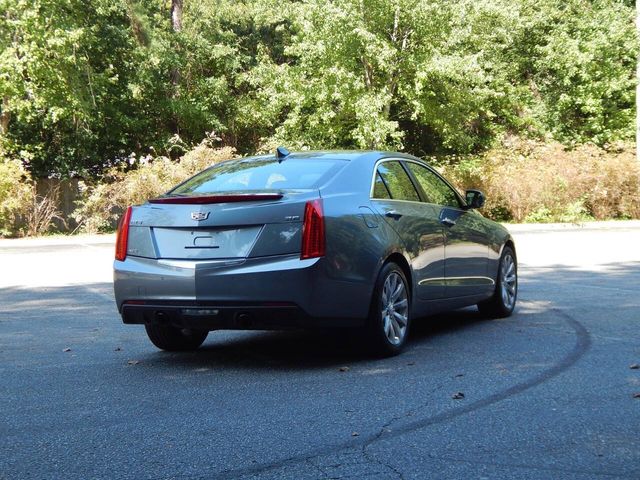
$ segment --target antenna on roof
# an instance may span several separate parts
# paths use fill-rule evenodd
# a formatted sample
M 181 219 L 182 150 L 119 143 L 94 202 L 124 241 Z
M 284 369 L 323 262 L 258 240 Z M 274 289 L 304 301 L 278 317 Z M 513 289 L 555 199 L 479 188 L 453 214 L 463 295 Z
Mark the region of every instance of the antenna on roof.
M 285 147 L 281 146 L 278 146 L 276 150 L 276 157 L 279 163 L 283 161 L 290 153 Z

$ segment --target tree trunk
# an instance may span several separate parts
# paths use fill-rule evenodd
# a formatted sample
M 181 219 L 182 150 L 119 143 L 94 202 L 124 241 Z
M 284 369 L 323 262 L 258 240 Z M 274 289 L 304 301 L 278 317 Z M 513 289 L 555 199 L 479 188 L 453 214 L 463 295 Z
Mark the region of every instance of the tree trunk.
M 182 29 L 183 4 L 183 0 L 171 0 L 171 22 L 174 33 L 179 33 Z M 172 88 L 172 95 L 174 99 L 179 98 L 179 87 L 181 76 L 179 68 L 177 66 L 171 70 L 170 77 Z M 174 111 L 172 122 L 172 129 L 176 134 L 180 134 L 180 126 L 178 118 Z
M 133 34 L 139 45 L 146 47 L 150 46 L 150 40 L 149 33 L 145 30 L 143 22 L 140 19 L 136 10 L 135 0 L 127 0 L 126 4 L 127 6 L 127 12 L 132 30 Z
M 172 0 L 171 7 L 171 15 L 172 27 L 174 32 L 178 32 L 182 30 L 182 20 L 183 4 L 183 0 Z
M 9 97 L 4 95 L 2 102 L 2 109 L 0 112 L 0 135 L 4 135 L 7 133 L 11 115 L 8 110 L 9 102 Z

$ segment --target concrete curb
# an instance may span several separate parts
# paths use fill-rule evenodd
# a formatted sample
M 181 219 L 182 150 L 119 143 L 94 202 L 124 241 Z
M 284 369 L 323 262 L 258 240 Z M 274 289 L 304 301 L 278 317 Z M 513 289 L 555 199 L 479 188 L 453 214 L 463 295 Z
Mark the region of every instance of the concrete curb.
M 0 248 L 13 248 L 26 247 L 49 246 L 98 245 L 115 245 L 116 234 L 108 234 L 86 235 L 79 235 L 57 236 L 29 238 L 7 239 L 0 239 Z
M 530 233 L 562 231 L 583 231 L 606 230 L 621 230 L 640 229 L 640 220 L 621 220 L 619 221 L 605 221 L 595 222 L 573 223 L 560 223 L 538 224 L 513 224 L 503 223 L 502 225 L 512 233 Z

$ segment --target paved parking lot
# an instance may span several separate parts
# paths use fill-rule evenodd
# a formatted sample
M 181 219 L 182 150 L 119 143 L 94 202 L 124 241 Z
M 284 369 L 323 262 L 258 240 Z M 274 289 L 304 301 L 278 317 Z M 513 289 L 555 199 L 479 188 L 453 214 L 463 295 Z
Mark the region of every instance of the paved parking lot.
M 75 237 L 71 240 L 0 240 L 0 479 L 280 479 L 513 478 L 552 479 L 640 478 L 640 397 L 640 369 L 630 368 L 640 362 L 640 222 L 574 227 L 513 227 L 521 268 L 519 308 L 512 318 L 496 321 L 482 320 L 473 308 L 415 322 L 410 345 L 402 356 L 372 361 L 354 346 L 356 338 L 342 333 L 214 332 L 197 353 L 159 353 L 147 340 L 142 327 L 122 325 L 113 302 L 111 286 L 112 237 Z

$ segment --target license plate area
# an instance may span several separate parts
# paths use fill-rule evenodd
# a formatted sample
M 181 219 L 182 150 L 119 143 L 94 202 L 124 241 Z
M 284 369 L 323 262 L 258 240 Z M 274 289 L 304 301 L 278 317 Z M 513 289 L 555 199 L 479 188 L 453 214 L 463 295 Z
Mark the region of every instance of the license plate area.
M 228 258 L 247 258 L 260 233 L 262 226 L 250 226 L 246 227 L 209 229 L 167 228 L 152 228 L 153 236 L 155 241 L 158 258 L 175 259 L 205 259 Z

